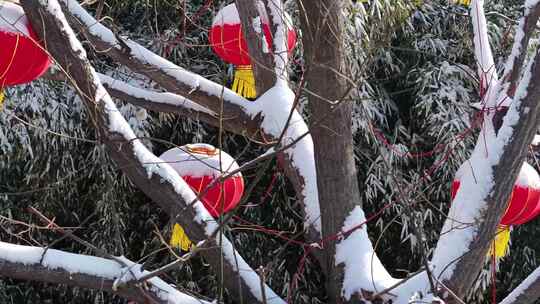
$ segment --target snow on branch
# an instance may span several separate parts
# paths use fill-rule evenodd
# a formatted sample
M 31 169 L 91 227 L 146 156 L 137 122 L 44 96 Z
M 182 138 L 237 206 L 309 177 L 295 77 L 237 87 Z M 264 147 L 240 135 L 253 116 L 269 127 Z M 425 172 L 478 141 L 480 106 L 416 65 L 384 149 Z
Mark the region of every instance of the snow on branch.
M 540 115 L 540 106 L 538 102 L 540 95 L 540 52 L 528 64 L 519 83 L 515 98 L 510 107 L 498 134 L 484 126 L 468 164 L 469 168 L 460 179 L 461 186 L 453 202 L 433 256 L 434 272 L 441 281 L 447 281 L 447 285 L 460 297 L 464 295 L 480 270 L 491 242 L 495 234 L 519 171 L 523 163 L 529 143 L 533 140 Z
M 230 90 L 185 70 L 162 58 L 129 39 L 118 40 L 115 34 L 97 21 L 74 0 L 61 0 L 66 10 L 66 14 L 75 18 L 85 26 L 80 30 L 86 32 L 88 38 L 108 55 L 136 72 L 144 74 L 170 92 L 187 96 L 191 100 L 217 113 L 221 110 L 220 105 L 223 101 L 223 111 L 225 117 L 236 117 L 229 122 L 239 124 L 234 133 L 258 134 L 262 131 L 262 139 L 267 140 L 277 140 L 286 129 L 285 138 L 294 140 L 308 131 L 306 124 L 299 113 L 293 108 L 294 94 L 289 94 L 290 90 L 286 84 L 278 95 L 276 90 L 259 98 L 254 102 L 247 101 Z M 296 192 L 304 206 L 306 215 L 305 226 L 315 230 L 317 234 L 310 234 L 320 236 L 320 216 L 312 138 L 309 134 L 293 148 L 286 150 L 283 158 L 288 178 L 294 181 Z M 270 5 L 274 21 L 283 24 L 283 8 L 280 1 Z M 284 47 L 285 52 L 277 52 L 280 48 L 276 47 L 276 52 L 284 70 L 287 60 L 286 41 L 284 37 L 276 39 Z M 291 116 L 290 125 L 286 124 Z
M 46 4 L 38 0 L 22 0 L 22 4 L 34 27 L 41 36 L 46 31 L 45 38 L 51 54 L 69 77 L 89 111 L 98 131 L 100 140 L 104 143 L 110 156 L 130 179 L 136 185 L 155 202 L 168 212 L 170 216 L 183 226 L 191 239 L 196 242 L 208 239 L 211 246 L 218 246 L 222 250 L 205 250 L 204 254 L 207 260 L 216 269 L 221 269 L 226 278 L 224 282 L 232 294 L 238 297 L 244 297 L 249 303 L 284 303 L 266 284 L 262 284 L 258 275 L 244 260 L 224 236 L 218 245 L 214 237 L 219 226 L 183 179 L 167 164 L 150 152 L 136 136 L 116 107 L 87 58 L 85 50 L 68 24 L 57 0 L 49 0 Z
M 499 304 L 531 304 L 540 298 L 540 267 L 536 269 L 523 281 L 505 298 Z
M 525 6 L 525 10 L 523 15 L 516 26 L 512 50 L 505 64 L 505 70 L 502 79 L 503 82 L 499 94 L 499 102 L 506 107 L 514 96 L 515 91 L 522 72 L 522 68 L 526 58 L 528 45 L 532 35 L 534 33 L 540 14 L 540 2 L 535 0 L 533 1 L 526 1 Z
M 128 268 L 116 261 L 97 257 L 70 253 L 53 249 L 46 250 L 40 247 L 24 246 L 0 242 L 0 276 L 18 279 L 64 284 L 80 287 L 107 291 L 135 301 L 144 302 L 150 298 L 155 302 L 165 304 L 199 304 L 210 303 L 182 293 L 160 279 L 155 277 L 147 281 L 149 287 L 145 289 L 136 286 L 128 285 L 121 289 L 114 289 L 114 282 L 120 278 L 131 278 L 135 275 L 146 273 L 140 270 L 142 266 L 134 263 L 123 257 L 119 257 Z
M 273 47 L 274 58 L 275 74 L 277 78 L 276 81 L 276 85 L 286 85 L 288 82 L 288 72 L 287 68 L 288 64 L 288 45 L 287 39 L 288 33 L 288 27 L 292 27 L 292 22 L 285 12 L 282 0 L 265 0 L 265 4 L 270 14 L 272 23 L 273 41 L 274 49 Z
M 96 20 L 75 0 L 62 0 L 60 1 L 71 24 L 85 34 L 95 48 L 137 73 L 147 76 L 169 92 L 183 96 L 198 104 L 203 106 L 216 113 L 223 113 L 223 117 L 233 117 L 229 123 L 230 127 L 234 127 L 234 133 L 258 134 L 258 118 L 255 113 L 247 113 L 245 108 L 250 102 L 229 89 L 186 70 L 180 67 L 129 39 L 121 38 Z

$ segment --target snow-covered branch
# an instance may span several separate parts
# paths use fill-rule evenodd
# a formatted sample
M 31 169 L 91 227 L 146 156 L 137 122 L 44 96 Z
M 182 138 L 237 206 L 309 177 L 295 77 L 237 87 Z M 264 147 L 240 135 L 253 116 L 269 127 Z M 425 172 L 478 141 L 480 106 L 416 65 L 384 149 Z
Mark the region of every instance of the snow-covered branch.
M 242 258 L 227 239 L 222 237 L 219 243 L 213 237 L 218 229 L 218 225 L 182 178 L 168 164 L 164 163 L 147 149 L 137 138 L 118 110 L 100 81 L 99 77 L 89 62 L 84 49 L 67 22 L 59 4 L 56 0 L 51 0 L 46 3 L 36 0 L 23 0 L 22 4 L 37 32 L 46 39 L 49 51 L 73 83 L 90 114 L 97 130 L 100 141 L 104 144 L 110 156 L 137 187 L 158 204 L 187 231 L 190 239 L 197 243 L 208 238 L 211 247 L 217 247 L 221 250 L 204 250 L 205 259 L 216 269 L 220 269 L 225 277 L 224 283 L 235 297 L 241 297 L 250 303 L 284 303 L 266 284 L 262 284 L 263 292 L 259 276 Z M 263 300 L 263 293 L 267 298 Z
M 499 304 L 531 304 L 536 302 L 540 297 L 540 266 L 523 281 L 505 298 Z
M 459 297 L 463 297 L 480 271 L 488 249 L 495 234 L 514 184 L 525 157 L 527 149 L 535 134 L 540 115 L 540 106 L 537 101 L 540 97 L 540 52 L 525 68 L 517 89 L 515 98 L 506 115 L 502 126 L 497 135 L 493 129 L 483 128 L 474 151 L 468 163 L 470 167 L 460 179 L 461 185 L 450 210 L 434 253 L 433 262 L 434 270 L 440 280 L 445 282 Z
M 487 23 L 484 10 L 484 0 L 473 0 L 471 11 L 471 19 L 473 26 L 475 55 L 477 63 L 480 86 L 480 93 L 486 103 L 486 106 L 490 107 L 495 106 L 485 101 L 493 100 L 494 90 L 498 83 L 498 77 L 491 47 L 489 41 Z
M 216 113 L 223 113 L 223 117 L 230 118 L 230 125 L 234 124 L 234 133 L 243 133 L 253 136 L 260 136 L 258 113 L 249 113 L 245 108 L 250 102 L 229 89 L 219 84 L 215 83 L 189 71 L 161 57 L 132 40 L 121 38 L 96 20 L 75 0 L 62 0 L 60 2 L 71 25 L 77 28 L 80 32 L 84 33 L 87 38 L 99 52 L 110 57 L 119 63 L 124 65 L 133 71 L 144 75 L 151 79 L 167 91 L 184 97 Z
M 254 102 L 248 101 L 226 88 L 187 71 L 162 58 L 129 39 L 118 40 L 115 34 L 97 21 L 74 0 L 61 0 L 69 20 L 77 20 L 80 30 L 85 33 L 92 43 L 106 54 L 134 71 L 145 75 L 170 92 L 184 96 L 216 113 L 220 113 L 220 105 L 223 101 L 223 116 L 228 120 L 228 124 L 236 124 L 236 130 L 227 129 L 236 133 L 242 133 L 265 140 L 275 140 L 279 138 L 287 124 L 287 120 L 292 110 L 293 118 L 287 130 L 286 137 L 295 139 L 305 133 L 307 126 L 301 116 L 293 107 L 292 98 L 281 98 L 274 100 L 260 98 Z M 312 141 L 311 136 L 307 136 L 292 149 L 285 151 L 280 158 L 284 160 L 284 164 L 288 178 L 294 182 L 296 192 L 300 201 L 304 206 L 306 215 L 305 226 L 316 233 L 308 233 L 308 239 L 312 240 L 315 235 L 320 236 L 320 216 Z M 267 96 L 274 96 L 275 92 Z
M 168 284 L 158 278 L 153 278 L 147 281 L 147 288 L 130 285 L 126 285 L 119 289 L 114 288 L 115 281 L 119 279 L 125 280 L 132 279 L 134 275 L 146 273 L 141 270 L 141 266 L 121 257 L 122 261 L 130 267 L 127 268 L 116 261 L 97 257 L 70 253 L 52 249 L 46 250 L 40 247 L 24 246 L 0 242 L 0 276 L 18 279 L 70 285 L 85 288 L 95 289 L 117 294 L 123 297 L 142 303 L 150 299 L 155 303 L 170 304 L 200 304 L 209 303 L 178 291 Z
M 257 90 L 257 95 L 260 96 L 275 84 L 276 78 L 274 71 L 273 59 L 269 52 L 269 49 L 263 28 L 263 23 L 268 23 L 268 15 L 261 1 L 245 0 L 236 0 L 235 2 L 239 15 L 242 26 L 242 30 L 247 44 L 250 58 L 255 78 L 255 82 Z
M 499 102 L 503 105 L 508 105 L 513 97 L 520 77 L 527 53 L 527 49 L 531 37 L 536 27 L 540 14 L 540 2 L 536 1 L 527 1 L 525 4 L 525 10 L 523 16 L 520 18 L 515 30 L 514 41 L 511 53 L 505 64 L 505 70 L 502 79 L 503 82 L 499 94 Z

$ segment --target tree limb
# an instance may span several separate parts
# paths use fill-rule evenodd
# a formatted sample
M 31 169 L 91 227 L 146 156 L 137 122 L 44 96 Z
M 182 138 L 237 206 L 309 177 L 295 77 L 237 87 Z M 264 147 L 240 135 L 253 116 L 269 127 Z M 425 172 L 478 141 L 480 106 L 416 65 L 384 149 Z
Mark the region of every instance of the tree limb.
M 449 218 L 445 223 L 443 230 L 444 235 L 440 239 L 434 254 L 434 259 L 439 272 L 449 265 L 452 270 L 445 274 L 441 273 L 446 280 L 446 285 L 450 287 L 458 297 L 463 298 L 471 287 L 482 267 L 486 254 L 495 234 L 505 209 L 515 181 L 525 159 L 527 149 L 535 134 L 540 116 L 540 85 L 540 52 L 537 51 L 535 58 L 528 65 L 521 80 L 514 100 L 497 135 L 492 131 L 484 129 L 480 137 L 474 155 L 481 156 L 470 162 L 475 168 L 492 169 L 492 176 L 476 176 L 479 180 L 479 185 L 462 183 L 451 209 L 458 208 L 471 208 L 472 206 L 464 207 L 465 195 L 459 195 L 462 191 L 469 196 L 475 188 L 479 193 L 485 193 L 484 202 L 478 200 L 479 211 L 471 227 L 463 229 L 451 229 L 453 220 Z M 464 252 L 462 256 L 456 256 L 444 252 L 452 238 L 459 236 L 468 241 L 468 250 Z M 484 174 L 490 171 L 483 171 L 478 174 Z M 458 247 L 454 242 L 451 246 Z M 450 297 L 449 302 L 454 303 Z
M 499 304 L 531 304 L 540 298 L 540 267 L 536 269 L 523 281 L 506 297 Z
M 52 249 L 47 250 L 42 263 L 40 261 L 44 248 L 18 245 L 0 242 L 0 276 L 21 280 L 34 281 L 62 284 L 84 288 L 100 290 L 142 303 L 160 303 L 165 304 L 174 303 L 197 304 L 210 303 L 182 293 L 174 289 L 157 277 L 147 281 L 147 285 L 129 285 L 119 289 L 113 289 L 115 280 L 123 276 L 129 271 L 116 261 L 84 255 L 74 254 Z
M 268 18 L 266 11 L 260 11 L 265 7 L 260 5 L 261 1 L 245 0 L 236 0 L 235 2 L 241 21 L 245 40 L 246 40 L 254 74 L 257 93 L 257 96 L 260 96 L 274 85 L 276 81 L 276 76 L 274 73 L 274 63 L 270 51 L 271 46 L 267 45 L 267 41 L 263 27 L 263 21 Z M 259 29 L 258 33 L 255 28 Z

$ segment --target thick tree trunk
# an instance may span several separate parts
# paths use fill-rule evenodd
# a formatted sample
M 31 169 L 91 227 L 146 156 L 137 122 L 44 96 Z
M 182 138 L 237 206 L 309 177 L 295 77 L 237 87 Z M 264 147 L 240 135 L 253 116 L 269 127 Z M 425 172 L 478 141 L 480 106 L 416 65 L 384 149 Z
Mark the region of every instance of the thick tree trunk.
M 342 6 L 342 1 L 323 0 L 319 1 L 299 1 L 300 12 L 302 24 L 304 49 L 306 57 L 308 72 L 306 76 L 308 91 L 312 93 L 309 97 L 310 107 L 312 111 L 312 123 L 310 128 L 314 142 L 323 235 L 327 238 L 338 233 L 342 230 L 345 219 L 355 205 L 359 203 L 359 195 L 353 151 L 353 143 L 351 126 L 352 104 L 343 100 L 347 90 L 347 84 L 341 73 L 344 73 Z M 330 241 L 324 244 L 327 292 L 329 298 L 327 303 L 342 303 L 341 294 L 343 276 L 343 270 L 341 265 L 335 265 L 335 241 Z

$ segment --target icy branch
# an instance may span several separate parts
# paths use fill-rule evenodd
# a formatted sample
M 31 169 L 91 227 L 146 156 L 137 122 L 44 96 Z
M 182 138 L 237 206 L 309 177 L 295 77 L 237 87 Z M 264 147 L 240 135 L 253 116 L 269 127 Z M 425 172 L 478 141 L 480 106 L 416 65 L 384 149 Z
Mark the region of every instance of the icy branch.
M 494 236 L 519 171 L 525 158 L 527 149 L 535 134 L 540 114 L 540 106 L 537 101 L 540 97 L 540 55 L 538 52 L 533 60 L 525 68 L 516 93 L 515 99 L 510 107 L 497 136 L 493 130 L 483 129 L 470 160 L 466 165 L 470 165 L 460 178 L 461 186 L 453 202 L 433 256 L 434 270 L 440 280 L 445 282 L 460 297 L 464 296 L 479 272 L 490 244 Z
M 139 271 L 141 267 L 126 259 L 122 258 L 127 264 L 133 266 L 127 269 L 117 261 L 85 255 L 76 254 L 50 249 L 45 252 L 44 248 L 18 245 L 0 242 L 0 276 L 18 279 L 70 285 L 80 287 L 106 291 L 142 303 L 151 298 L 155 303 L 170 304 L 200 304 L 209 303 L 180 292 L 158 278 L 153 278 L 147 281 L 149 287 L 145 289 L 136 286 L 128 285 L 121 289 L 116 290 L 113 288 L 115 280 L 119 278 L 131 277 L 134 269 Z
M 500 304 L 531 304 L 540 298 L 540 267 L 534 271 L 509 294 Z
M 288 73 L 287 69 L 288 63 L 288 26 L 292 27 L 292 21 L 287 16 L 285 12 L 282 0 L 265 0 L 266 7 L 270 14 L 270 18 L 272 22 L 273 44 L 275 75 L 277 76 L 276 85 L 287 84 L 288 82 Z
M 521 75 L 522 69 L 527 53 L 527 49 L 531 37 L 535 30 L 537 22 L 540 16 L 540 3 L 537 1 L 527 1 L 525 4 L 525 11 L 523 16 L 519 20 L 519 22 L 516 26 L 514 42 L 511 53 L 506 61 L 504 74 L 502 78 L 503 83 L 502 84 L 498 99 L 501 105 L 507 106 L 513 97 L 519 80 Z
M 251 60 L 257 89 L 257 95 L 260 96 L 275 84 L 276 78 L 274 71 L 274 66 L 272 57 L 268 52 L 268 46 L 264 31 L 262 28 L 262 22 L 268 22 L 268 17 L 265 9 L 260 1 L 246 0 L 236 0 L 235 2 L 242 25 L 242 30 L 248 46 L 249 55 Z M 255 24 L 257 21 L 259 24 Z

